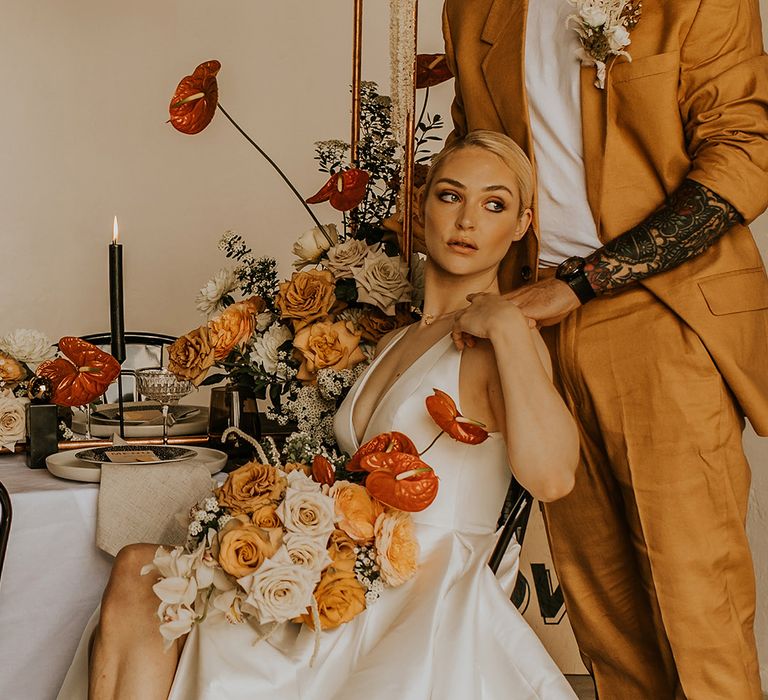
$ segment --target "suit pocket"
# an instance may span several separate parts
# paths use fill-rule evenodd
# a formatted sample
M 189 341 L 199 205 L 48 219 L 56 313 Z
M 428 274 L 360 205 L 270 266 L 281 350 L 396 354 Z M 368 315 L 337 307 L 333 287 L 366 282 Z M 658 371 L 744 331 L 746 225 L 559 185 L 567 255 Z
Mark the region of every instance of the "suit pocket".
M 630 62 L 618 56 L 610 72 L 611 80 L 613 84 L 623 83 L 669 72 L 679 72 L 680 65 L 679 60 L 679 54 L 677 50 L 638 58 Z
M 768 308 L 768 280 L 765 271 L 761 266 L 744 270 L 720 274 L 698 280 L 698 285 L 712 314 L 717 316 L 763 309 Z

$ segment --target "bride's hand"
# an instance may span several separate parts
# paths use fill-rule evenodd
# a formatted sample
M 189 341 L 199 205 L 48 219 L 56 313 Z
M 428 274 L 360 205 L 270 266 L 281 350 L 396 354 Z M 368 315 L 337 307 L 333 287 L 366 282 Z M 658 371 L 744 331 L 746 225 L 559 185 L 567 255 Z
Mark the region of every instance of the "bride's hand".
M 497 294 L 483 293 L 476 293 L 466 297 L 470 302 L 469 306 L 455 316 L 451 333 L 453 341 L 458 350 L 474 346 L 477 338 L 490 338 L 493 332 L 503 327 L 508 328 L 518 324 L 520 328 L 534 328 L 536 324 L 535 320 L 526 318 L 518 306 L 513 302 Z

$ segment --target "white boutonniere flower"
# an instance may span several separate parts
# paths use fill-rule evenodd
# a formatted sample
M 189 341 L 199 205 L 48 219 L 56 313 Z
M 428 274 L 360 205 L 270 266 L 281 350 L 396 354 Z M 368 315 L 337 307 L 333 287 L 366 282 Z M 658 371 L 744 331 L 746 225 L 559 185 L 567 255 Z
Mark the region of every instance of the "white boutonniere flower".
M 631 61 L 631 56 L 625 49 L 631 43 L 630 32 L 636 25 L 640 19 L 642 8 L 642 0 L 567 0 L 578 11 L 567 18 L 566 25 L 577 32 L 581 45 L 578 56 L 584 65 L 595 65 L 597 76 L 595 82 L 596 87 L 603 89 L 605 85 L 606 71 L 606 63 L 610 56 L 622 56 Z

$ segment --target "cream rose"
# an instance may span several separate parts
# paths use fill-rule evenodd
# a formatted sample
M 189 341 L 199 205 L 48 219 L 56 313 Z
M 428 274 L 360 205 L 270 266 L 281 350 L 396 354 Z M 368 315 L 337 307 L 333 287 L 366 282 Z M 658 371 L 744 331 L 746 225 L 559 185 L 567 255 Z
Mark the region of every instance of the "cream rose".
M 255 462 L 249 462 L 229 474 L 222 486 L 215 490 L 215 496 L 221 506 L 231 509 L 233 513 L 251 513 L 269 503 L 275 503 L 281 498 L 287 484 L 287 479 L 275 467 Z
M 245 602 L 256 609 L 260 623 L 276 622 L 281 623 L 295 618 L 303 613 L 310 604 L 314 588 L 319 578 L 319 572 L 302 566 L 296 566 L 284 546 L 278 552 L 263 564 L 261 568 L 255 573 L 239 579 L 238 582 L 248 594 Z
M 337 526 L 357 542 L 364 543 L 372 543 L 374 536 L 374 524 L 384 510 L 382 504 L 372 498 L 364 486 L 344 481 L 336 481 L 330 489 L 329 495 L 334 498 L 334 502 Z
M 587 6 L 580 9 L 579 13 L 584 23 L 594 28 L 598 28 L 604 25 L 608 19 L 605 13 L 601 8 L 593 6 Z
M 389 257 L 384 252 L 366 257 L 362 268 L 356 268 L 353 272 L 359 301 L 376 306 L 388 315 L 394 315 L 396 303 L 411 300 L 411 287 L 407 277 L 408 273 L 406 265 L 399 258 Z
M 302 362 L 296 377 L 302 381 L 313 381 L 317 372 L 322 369 L 329 368 L 338 371 L 353 367 L 365 358 L 360 345 L 360 334 L 350 322 L 337 321 L 333 323 L 327 322 L 317 322 L 298 331 L 294 338 L 294 347 L 299 354 Z
M 414 533 L 413 524 L 410 514 L 395 510 L 391 510 L 379 516 L 375 525 L 375 532 L 376 556 L 384 582 L 393 587 L 398 586 L 410 579 L 414 574 L 417 568 L 419 549 Z
M 168 347 L 168 369 L 178 377 L 192 381 L 195 385 L 199 385 L 205 377 L 209 368 L 214 364 L 214 350 L 211 344 L 208 327 L 203 326 L 180 337 Z
M 280 546 L 282 538 L 282 529 L 278 528 L 270 529 L 263 529 L 252 524 L 248 521 L 247 516 L 241 515 L 229 521 L 220 532 L 218 560 L 222 568 L 228 573 L 238 578 L 246 576 L 258 570 L 265 560 L 274 555 Z
M 24 441 L 26 436 L 26 420 L 25 416 L 26 406 L 29 402 L 27 399 L 15 397 L 7 390 L 0 393 L 0 446 L 14 452 L 16 443 Z
M 284 544 L 293 563 L 313 570 L 319 572 L 333 562 L 326 548 L 327 537 L 318 538 L 296 533 L 288 533 L 284 538 Z
M 369 247 L 365 242 L 353 238 L 349 238 L 344 242 L 329 249 L 326 257 L 325 268 L 331 271 L 337 279 L 344 278 L 352 278 L 352 268 L 361 267 L 365 258 L 369 251 L 373 253 L 378 252 L 378 246 L 374 247 Z
M 334 529 L 334 504 L 332 499 L 319 491 L 307 491 L 288 488 L 283 501 L 278 507 L 277 513 L 288 531 L 316 538 L 327 538 Z
M 317 604 L 321 629 L 325 630 L 335 628 L 351 620 L 365 609 L 365 590 L 352 571 L 344 570 L 330 566 L 324 572 L 314 594 Z M 308 611 L 301 616 L 301 621 L 314 629 L 311 612 Z
M 330 271 L 311 270 L 292 274 L 291 280 L 281 283 L 279 292 L 275 299 L 275 305 L 283 319 L 292 319 L 297 330 L 307 324 L 328 314 L 335 301 L 335 281 L 333 275 Z
M 324 253 L 338 242 L 338 232 L 335 224 L 324 224 L 325 235 L 319 227 L 315 227 L 304 233 L 294 244 L 292 248 L 292 252 L 298 259 L 293 264 L 296 268 L 301 269 L 306 266 L 318 262 Z

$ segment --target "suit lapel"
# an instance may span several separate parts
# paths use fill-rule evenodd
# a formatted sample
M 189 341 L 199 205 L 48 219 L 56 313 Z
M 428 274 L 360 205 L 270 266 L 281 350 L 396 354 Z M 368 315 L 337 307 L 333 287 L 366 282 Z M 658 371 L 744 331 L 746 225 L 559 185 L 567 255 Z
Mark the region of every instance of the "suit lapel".
M 584 167 L 588 202 L 597 228 L 598 236 L 600 235 L 600 216 L 607 122 L 607 102 L 609 98 L 610 82 L 607 75 L 605 89 L 599 89 L 594 85 L 595 66 L 582 66 L 580 71 L 581 93 L 581 111 Z M 606 69 L 610 70 L 613 58 Z
M 490 95 L 505 131 L 531 155 L 531 145 L 527 108 L 521 110 L 521 95 L 525 104 L 525 82 L 523 58 L 525 37 L 525 25 L 528 0 L 493 0 L 480 39 L 491 46 L 482 63 L 482 69 Z

